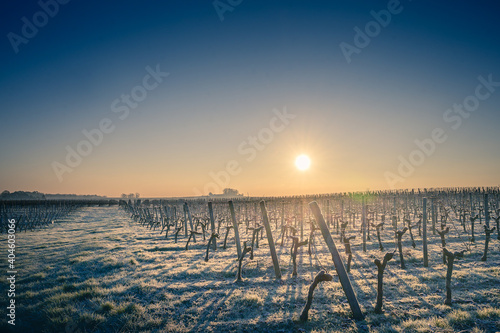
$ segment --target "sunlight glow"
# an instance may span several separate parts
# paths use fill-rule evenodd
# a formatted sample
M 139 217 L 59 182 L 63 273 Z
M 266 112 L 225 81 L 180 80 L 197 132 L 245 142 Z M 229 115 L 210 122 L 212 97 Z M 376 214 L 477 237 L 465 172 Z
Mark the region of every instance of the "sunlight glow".
M 306 155 L 302 154 L 297 157 L 295 161 L 295 165 L 299 170 L 303 171 L 307 170 L 310 166 L 311 162 L 310 158 Z

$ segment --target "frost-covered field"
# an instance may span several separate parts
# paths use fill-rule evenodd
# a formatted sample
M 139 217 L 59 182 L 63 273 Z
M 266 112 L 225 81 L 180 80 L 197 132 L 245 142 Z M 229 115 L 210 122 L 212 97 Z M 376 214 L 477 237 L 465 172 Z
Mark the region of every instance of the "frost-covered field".
M 354 321 L 337 277 L 331 282 L 322 282 L 316 289 L 308 323 L 301 323 L 298 318 L 306 300 L 309 285 L 320 268 L 319 262 L 335 274 L 331 257 L 319 232 L 316 237 L 317 255 L 309 256 L 306 247 L 298 248 L 298 278 L 291 277 L 292 267 L 289 252 L 290 240 L 283 249 L 276 241 L 283 279 L 276 282 L 266 238 L 262 239 L 253 259 L 245 258 L 243 271 L 244 283 L 234 284 L 237 266 L 234 238 L 230 237 L 228 249 L 222 250 L 222 235 L 215 253 L 211 252 L 209 262 L 204 261 L 206 243 L 198 235 L 196 244 L 191 242 L 188 251 L 184 250 L 186 240 L 182 236 L 176 245 L 171 234 L 167 240 L 157 231 L 152 231 L 138 224 L 124 211 L 116 207 L 88 207 L 76 211 L 63 220 L 41 230 L 17 234 L 16 263 L 18 273 L 16 283 L 16 332 L 135 332 L 139 331 L 192 332 L 336 332 L 500 332 L 500 247 L 495 233 L 491 239 L 488 262 L 479 261 L 484 247 L 482 228 L 477 227 L 476 246 L 455 264 L 452 281 L 454 304 L 450 307 L 444 305 L 446 268 L 442 263 L 439 237 L 429 232 L 430 266 L 425 269 L 422 264 L 421 238 L 416 236 L 417 249 L 412 249 L 408 234 L 404 235 L 404 248 L 407 270 L 400 269 L 397 255 L 387 266 L 384 278 L 384 314 L 374 314 L 377 287 L 375 258 L 382 259 L 384 252 L 379 252 L 375 236 L 368 244 L 368 251 L 364 254 L 360 246 L 355 246 L 350 278 L 366 318 L 362 321 Z M 7 269 L 7 235 L 1 234 L 0 270 L 5 277 Z M 447 236 L 449 249 L 462 250 L 464 245 L 455 228 Z M 386 249 L 394 249 L 390 225 L 382 236 Z M 2 278 L 1 308 L 6 309 L 6 279 Z M 344 257 L 344 248 L 333 231 L 333 238 Z M 252 236 L 240 228 L 242 242 Z M 9 328 L 4 313 L 0 330 Z

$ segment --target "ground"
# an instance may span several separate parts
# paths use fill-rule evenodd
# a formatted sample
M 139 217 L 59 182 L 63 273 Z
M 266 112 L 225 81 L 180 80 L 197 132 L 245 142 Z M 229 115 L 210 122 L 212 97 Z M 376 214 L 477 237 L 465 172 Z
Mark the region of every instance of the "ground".
M 377 315 L 373 310 L 376 300 L 377 277 L 374 259 L 384 257 L 374 236 L 368 244 L 366 253 L 362 252 L 358 237 L 353 243 L 353 261 L 350 278 L 365 316 L 364 320 L 355 322 L 335 271 L 331 257 L 319 231 L 315 238 L 316 249 L 310 257 L 305 246 L 298 249 L 298 278 L 291 277 L 290 241 L 282 248 L 276 240 L 283 278 L 276 282 L 266 238 L 262 239 L 254 259 L 244 258 L 243 283 L 235 283 L 237 265 L 234 239 L 230 236 L 228 249 L 222 250 L 222 239 L 216 252 L 210 252 L 210 261 L 204 262 L 206 243 L 199 235 L 196 243 L 190 243 L 189 250 L 185 251 L 185 238 L 180 238 L 178 243 L 136 223 L 128 213 L 117 207 L 85 207 L 42 230 L 18 233 L 16 237 L 16 325 L 14 330 L 3 315 L 0 330 L 50 332 L 240 332 L 500 332 L 500 247 L 496 232 L 491 239 L 488 261 L 480 261 L 484 245 L 484 235 L 476 236 L 476 245 L 463 258 L 456 260 L 452 277 L 453 306 L 444 305 L 446 268 L 442 261 L 439 236 L 429 233 L 429 268 L 423 268 L 421 238 L 416 236 L 416 249 L 412 248 L 408 233 L 404 237 L 404 253 L 407 269 L 401 269 L 398 254 L 387 265 L 384 277 L 384 313 Z M 323 268 L 335 275 L 333 281 L 321 283 L 316 289 L 308 323 L 299 322 L 300 313 L 306 301 L 308 289 L 315 275 Z M 467 238 L 458 227 L 452 229 L 448 237 L 449 249 L 461 251 Z M 394 250 L 392 231 L 389 225 L 382 235 L 385 249 Z M 7 237 L 2 233 L 0 243 L 4 253 L 0 271 L 7 272 Z M 344 259 L 344 248 L 334 230 L 333 238 Z M 2 295 L 7 295 L 7 279 L 1 278 Z M 242 241 L 252 237 L 240 228 Z M 0 307 L 5 310 L 7 297 L 2 296 Z

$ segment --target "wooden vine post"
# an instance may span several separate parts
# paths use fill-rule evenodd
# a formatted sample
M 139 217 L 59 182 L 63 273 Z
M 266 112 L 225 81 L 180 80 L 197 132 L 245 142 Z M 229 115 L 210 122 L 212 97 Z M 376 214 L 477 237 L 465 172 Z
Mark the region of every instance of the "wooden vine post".
M 213 204 L 212 202 L 208 202 L 209 215 L 210 219 L 211 229 L 211 234 L 212 234 L 211 238 L 214 237 L 213 239 L 212 248 L 215 251 L 217 247 L 216 240 L 217 237 L 218 239 L 218 233 L 216 237 L 212 236 L 216 234 L 215 229 L 215 223 L 213 211 Z M 210 245 L 210 240 L 209 243 Z
M 237 222 L 235 214 L 234 206 L 232 201 L 230 201 L 228 202 L 234 231 L 235 235 L 235 241 L 237 249 L 238 258 L 242 257 L 242 253 L 239 235 L 238 223 Z
M 435 199 L 433 196 L 431 199 L 431 211 L 432 227 L 433 235 L 437 234 L 436 233 L 436 226 L 435 228 L 436 222 L 436 218 L 435 203 Z
M 268 241 L 274 268 L 276 279 L 280 280 L 281 278 L 281 272 L 277 255 L 273 238 L 270 224 L 269 223 L 266 206 L 264 201 L 260 201 L 260 205 L 262 213 L 264 226 L 265 228 Z M 284 208 L 283 210 L 283 215 L 284 213 Z
M 472 193 L 469 193 L 470 205 L 470 213 L 471 231 L 471 242 L 475 242 L 475 238 L 474 229 L 475 220 L 479 217 L 476 213 L 475 217 L 473 214 L 474 210 L 474 207 Z
M 184 232 L 186 238 L 188 235 L 187 219 L 187 211 L 186 209 L 188 205 L 187 206 L 187 202 L 185 202 L 183 207 L 184 217 L 183 226 L 184 224 Z
M 281 226 L 282 230 L 283 230 L 285 223 L 284 224 L 285 216 L 285 203 L 283 200 L 282 205 L 281 222 Z M 262 203 L 261 205 L 261 211 L 262 209 Z M 267 214 L 267 209 L 266 212 Z M 267 233 L 267 228 L 266 231 Z
M 363 195 L 362 202 L 362 244 L 363 252 L 366 252 L 366 221 L 367 223 L 366 214 L 366 210 L 365 199 Z
M 190 224 L 190 226 L 191 230 L 195 230 L 195 228 L 193 224 L 193 220 L 190 212 L 189 207 L 187 203 L 188 202 L 185 202 L 185 206 L 187 214 Z M 194 242 L 196 242 L 195 238 L 193 237 Z
M 328 228 L 329 227 L 331 227 L 330 204 L 330 202 L 327 198 L 326 203 L 327 219 Z
M 428 253 L 427 232 L 427 198 L 423 198 L 423 213 L 422 218 L 423 226 L 422 224 L 423 231 L 422 229 L 423 247 L 423 263 L 424 267 L 428 267 Z
M 394 196 L 393 201 L 393 214 L 392 219 L 394 232 L 395 240 L 397 240 L 397 229 L 398 231 L 397 220 L 398 218 L 397 213 L 396 196 Z
M 300 202 L 300 238 L 302 241 L 304 234 L 304 215 L 303 206 L 303 202 L 302 200 L 298 201 Z
M 337 235 L 339 232 L 339 224 L 341 223 L 339 222 L 344 220 L 344 201 L 342 196 L 341 203 L 341 209 L 340 216 L 340 221 L 339 220 L 339 219 L 337 219 L 336 226 Z
M 355 294 L 341 258 L 329 231 L 319 207 L 317 203 L 314 201 L 309 204 L 314 216 L 321 231 L 324 239 L 327 245 L 332 256 L 336 271 L 339 277 L 340 282 L 348 300 L 351 309 L 356 320 L 362 320 L 364 316 L 360 308 L 357 298 Z
M 488 193 L 484 194 L 484 205 L 485 223 L 486 227 L 490 227 L 489 221 L 490 221 L 489 209 L 488 204 Z
M 312 220 L 310 222 L 310 232 L 308 246 L 308 253 L 310 257 L 312 254 L 312 248 L 314 240 L 314 232 L 317 228 L 316 227 L 315 222 L 316 221 Z

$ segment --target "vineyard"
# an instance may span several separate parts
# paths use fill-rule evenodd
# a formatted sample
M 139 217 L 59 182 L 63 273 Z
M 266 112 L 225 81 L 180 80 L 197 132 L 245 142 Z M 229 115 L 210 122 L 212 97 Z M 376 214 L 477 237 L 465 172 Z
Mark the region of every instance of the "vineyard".
M 455 188 L 400 191 L 344 193 L 311 196 L 219 199 L 209 201 L 204 199 L 150 199 L 113 202 L 0 202 L 1 237 L 2 248 L 7 248 L 6 227 L 8 219 L 16 219 L 17 311 L 16 331 L 75 332 L 398 332 L 500 332 L 500 257 L 499 210 L 500 192 L 497 188 Z M 7 264 L 3 258 L 0 269 L 5 272 Z M 8 289 L 7 283 L 2 278 L 2 288 Z M 9 328 L 3 323 L 2 332 Z

